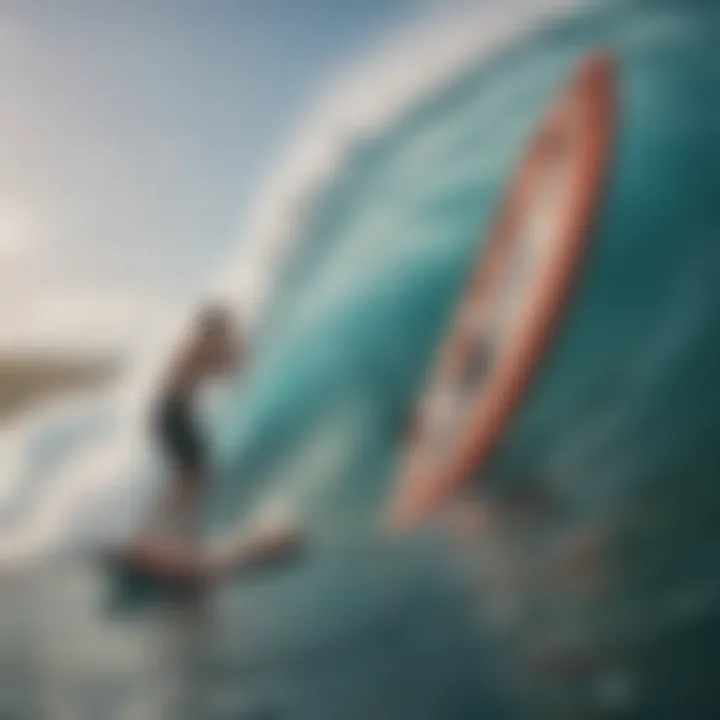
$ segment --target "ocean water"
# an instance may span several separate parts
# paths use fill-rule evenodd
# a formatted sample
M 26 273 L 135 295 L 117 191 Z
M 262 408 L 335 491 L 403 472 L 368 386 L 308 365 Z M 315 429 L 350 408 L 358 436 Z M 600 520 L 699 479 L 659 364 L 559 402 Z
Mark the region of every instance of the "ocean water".
M 304 556 L 290 567 L 228 586 L 206 601 L 121 603 L 112 576 L 94 561 L 68 559 L 25 569 L 18 558 L 93 548 L 132 525 L 112 519 L 134 508 L 122 488 L 150 488 L 157 474 L 138 437 L 117 441 L 118 428 L 133 418 L 113 400 L 94 401 L 58 418 L 34 420 L 12 437 L 13 474 L 0 507 L 3 548 L 19 568 L 0 579 L 0 705 L 8 717 L 91 718 L 341 718 L 714 717 L 717 708 L 720 511 L 720 385 L 715 378 L 720 357 L 720 204 L 716 197 L 720 166 L 720 6 L 710 0 L 622 0 L 580 6 L 565 14 L 533 21 L 489 50 L 486 41 L 413 94 L 382 123 L 357 127 L 314 185 L 300 188 L 292 222 L 277 242 L 261 241 L 251 253 L 275 273 L 258 316 L 252 365 L 243 378 L 226 390 L 209 418 L 218 473 L 205 518 L 211 531 L 280 515 L 304 524 L 309 538 Z M 618 139 L 593 251 L 564 326 L 531 393 L 474 492 L 474 501 L 490 513 L 492 530 L 448 533 L 437 527 L 405 539 L 389 539 L 378 532 L 406 439 L 407 424 L 494 211 L 537 120 L 584 52 L 609 45 L 619 59 L 621 87 Z M 528 491 L 542 506 L 517 510 Z M 103 446 L 87 429 L 110 437 Z

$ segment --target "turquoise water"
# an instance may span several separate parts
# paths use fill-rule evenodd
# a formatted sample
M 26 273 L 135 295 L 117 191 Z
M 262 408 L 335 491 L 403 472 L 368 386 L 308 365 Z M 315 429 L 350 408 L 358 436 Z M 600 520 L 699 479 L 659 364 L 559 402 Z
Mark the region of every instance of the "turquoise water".
M 297 232 L 297 248 L 262 330 L 250 373 L 232 390 L 212 435 L 218 464 L 217 490 L 207 512 L 213 528 L 268 512 L 284 512 L 308 527 L 309 551 L 295 567 L 225 589 L 204 606 L 149 604 L 132 613 L 109 610 L 107 575 L 83 566 L 13 581 L 4 592 L 1 701 L 19 717 L 382 718 L 571 717 L 711 717 L 716 713 L 718 554 L 720 385 L 714 380 L 720 354 L 720 206 L 716 181 L 720 173 L 720 5 L 697 0 L 602 3 L 547 25 L 493 57 L 471 64 L 405 110 L 393 123 L 355 141 Z M 613 47 L 622 70 L 619 136 L 605 205 L 588 268 L 558 343 L 475 495 L 508 520 L 495 534 L 453 540 L 435 531 L 400 542 L 379 539 L 373 531 L 392 486 L 410 412 L 423 384 L 487 225 L 532 129 L 578 58 L 599 44 Z M 546 500 L 545 510 L 513 525 L 513 502 L 496 499 L 529 489 Z

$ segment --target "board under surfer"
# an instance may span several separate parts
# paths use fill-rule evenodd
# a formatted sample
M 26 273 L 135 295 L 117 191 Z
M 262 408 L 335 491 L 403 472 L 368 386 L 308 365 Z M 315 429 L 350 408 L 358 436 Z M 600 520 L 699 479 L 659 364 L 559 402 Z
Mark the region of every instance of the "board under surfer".
M 127 560 L 151 574 L 171 580 L 211 580 L 228 571 L 285 553 L 295 544 L 296 534 L 291 528 L 273 528 L 257 536 L 252 540 L 235 543 L 221 553 L 207 551 L 200 541 L 198 533 L 199 511 L 204 495 L 208 492 L 211 474 L 208 452 L 195 405 L 198 393 L 205 383 L 241 371 L 244 355 L 244 340 L 235 329 L 232 314 L 222 305 L 212 305 L 202 309 L 196 318 L 185 341 L 176 352 L 162 381 L 160 391 L 152 403 L 150 428 L 155 442 L 169 464 L 171 473 L 169 488 L 139 536 L 124 553 Z

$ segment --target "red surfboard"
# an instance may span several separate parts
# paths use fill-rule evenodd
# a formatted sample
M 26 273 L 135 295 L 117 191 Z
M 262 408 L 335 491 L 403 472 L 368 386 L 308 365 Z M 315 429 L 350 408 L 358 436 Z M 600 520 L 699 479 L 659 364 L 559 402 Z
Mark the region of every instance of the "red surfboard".
M 617 74 L 614 59 L 605 53 L 586 57 L 538 127 L 507 193 L 475 269 L 446 343 L 442 349 L 430 386 L 421 402 L 414 431 L 391 509 L 391 525 L 396 528 L 410 527 L 428 517 L 482 471 L 495 447 L 505 434 L 551 342 L 580 271 L 599 210 L 611 154 L 617 103 Z

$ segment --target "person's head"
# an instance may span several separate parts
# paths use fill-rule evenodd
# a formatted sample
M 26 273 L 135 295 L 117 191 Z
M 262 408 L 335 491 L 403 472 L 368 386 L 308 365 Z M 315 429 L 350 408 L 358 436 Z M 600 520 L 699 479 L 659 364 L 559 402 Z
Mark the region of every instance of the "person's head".
M 235 329 L 234 319 L 229 309 L 221 305 L 209 305 L 202 308 L 196 318 L 194 325 L 194 344 L 197 351 L 207 365 L 209 369 L 224 369 L 237 355 L 240 349 L 240 341 Z
M 226 336 L 231 333 L 233 321 L 230 311 L 224 306 L 214 304 L 205 306 L 199 311 L 195 321 L 195 326 L 200 337 L 212 339 L 211 338 L 219 336 Z

